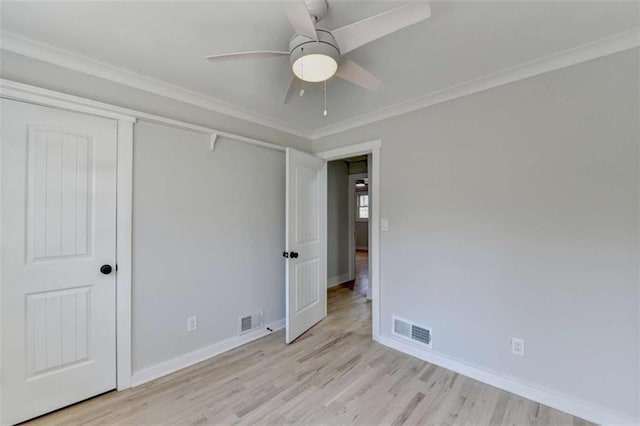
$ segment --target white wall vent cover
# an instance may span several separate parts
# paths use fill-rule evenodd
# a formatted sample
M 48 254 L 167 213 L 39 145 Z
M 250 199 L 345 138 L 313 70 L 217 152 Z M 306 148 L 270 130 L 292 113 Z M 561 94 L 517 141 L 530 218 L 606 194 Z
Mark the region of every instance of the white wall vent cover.
M 246 316 L 240 318 L 240 325 L 239 334 L 243 334 L 256 329 L 263 327 L 263 311 L 258 311 Z
M 393 316 L 392 332 L 395 335 L 431 348 L 432 346 L 432 332 L 431 328 L 424 327 L 403 319 Z

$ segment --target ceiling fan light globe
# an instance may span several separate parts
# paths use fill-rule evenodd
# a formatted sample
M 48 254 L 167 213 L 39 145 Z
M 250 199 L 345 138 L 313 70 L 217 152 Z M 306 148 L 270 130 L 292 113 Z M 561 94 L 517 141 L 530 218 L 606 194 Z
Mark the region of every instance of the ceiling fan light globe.
M 316 33 L 319 41 L 314 41 L 304 35 L 296 34 L 290 41 L 290 64 L 293 72 L 298 79 L 308 82 L 320 82 L 325 81 L 330 78 L 337 72 L 340 59 L 340 52 L 331 32 L 317 28 Z
M 337 72 L 338 64 L 336 60 L 330 56 L 322 54 L 310 54 L 299 57 L 292 65 L 292 69 L 295 75 L 301 80 L 309 82 L 321 82 L 329 79 Z

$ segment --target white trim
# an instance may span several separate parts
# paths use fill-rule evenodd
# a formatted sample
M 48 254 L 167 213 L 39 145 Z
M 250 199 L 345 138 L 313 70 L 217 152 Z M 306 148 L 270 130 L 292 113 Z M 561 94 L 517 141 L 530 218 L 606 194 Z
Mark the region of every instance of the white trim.
M 372 336 L 374 340 L 380 340 L 380 305 L 381 301 L 380 292 L 380 207 L 381 203 L 380 190 L 380 172 L 381 150 L 381 139 L 355 144 L 327 151 L 316 153 L 315 155 L 327 161 L 341 159 L 364 154 L 371 154 L 371 163 L 368 168 L 369 176 L 369 189 L 371 198 L 370 215 L 371 232 L 370 239 L 371 249 L 369 253 L 369 260 L 371 267 L 371 272 L 370 281 L 371 285 L 372 313 Z
M 370 279 L 371 291 L 369 295 L 372 301 L 373 323 L 372 329 L 374 339 L 379 339 L 381 333 L 380 328 L 381 312 L 380 252 L 381 248 L 380 225 L 381 189 L 381 154 L 380 141 L 378 141 L 378 147 L 372 148 L 371 155 L 371 164 L 368 170 L 369 172 L 370 210 L 370 238 L 369 242 L 371 250 L 369 254 L 370 267 L 371 275 Z
M 626 425 L 637 424 L 637 420 L 619 414 L 585 401 L 581 401 L 559 393 L 523 382 L 521 380 L 483 369 L 449 357 L 430 350 L 420 348 L 392 337 L 380 336 L 378 341 L 382 344 L 399 351 L 490 385 L 576 416 L 598 424 L 607 425 Z
M 381 148 L 381 139 L 349 145 L 342 147 L 317 153 L 315 155 L 327 161 L 329 161 L 367 154 L 373 152 L 373 150 Z
M 371 276 L 372 274 L 371 262 L 369 260 L 369 252 L 372 252 L 371 238 L 368 237 L 372 235 L 372 223 L 368 220 L 367 233 L 368 231 L 367 240 L 367 247 L 368 271 L 368 276 Z M 372 300 L 372 285 L 370 280 L 367 289 L 367 300 L 370 301 Z M 367 163 L 368 165 L 373 163 L 372 154 L 367 154 Z M 369 194 L 369 202 L 371 203 L 373 195 Z M 367 171 L 369 175 L 369 166 Z
M 528 78 L 627 50 L 640 46 L 640 29 L 635 29 L 630 31 L 618 34 L 590 43 L 488 75 L 406 101 L 336 123 L 313 131 L 311 137 L 312 141 L 396 116 L 483 91 Z
M 355 187 L 355 179 L 368 178 L 368 173 L 359 173 L 359 174 L 348 175 L 348 194 L 350 202 L 349 201 L 348 224 L 348 242 L 349 264 L 349 273 L 350 279 L 355 279 L 355 268 L 356 250 L 358 249 L 356 246 L 355 230 L 356 214 L 356 208 L 353 203 L 356 194 Z M 367 295 L 370 299 L 369 289 L 367 289 Z
M 135 114 L 140 120 L 158 124 L 161 124 L 180 129 L 195 131 L 201 133 L 208 134 L 213 141 L 213 151 L 215 148 L 216 141 L 219 141 L 219 137 L 223 137 L 250 144 L 266 148 L 284 152 L 287 147 L 284 146 L 268 142 L 231 133 L 180 121 L 152 114 L 136 111 Z
M 58 108 L 126 121 L 136 122 L 138 119 L 154 123 L 167 125 L 171 127 L 199 132 L 212 136 L 223 137 L 284 152 L 285 147 L 280 145 L 227 132 L 143 112 L 116 106 L 59 92 L 4 79 L 0 79 L 0 97 Z
M 349 273 L 345 273 L 337 276 L 329 277 L 327 280 L 327 288 L 329 288 L 340 285 L 341 284 L 350 281 L 350 278 Z
M 223 101 L 210 96 L 203 95 L 190 90 L 120 68 L 49 45 L 7 32 L 1 32 L 1 49 L 47 62 L 56 65 L 142 90 L 202 108 L 231 116 L 304 138 L 310 138 L 310 131 L 291 125 L 273 117 L 235 105 Z
M 638 349 L 637 353 L 638 355 L 637 366 L 638 370 L 637 375 L 640 381 L 640 309 L 638 309 L 637 316 L 638 336 L 637 345 Z M 637 276 L 638 280 L 636 286 L 637 284 L 637 304 L 636 306 L 640 307 L 640 253 L 639 251 L 637 261 Z M 638 425 L 640 425 L 640 392 L 638 392 L 637 399 L 638 421 Z M 640 241 L 640 214 L 637 217 L 638 222 L 637 223 L 638 227 L 637 228 L 636 238 Z M 640 162 L 640 150 L 637 152 L 636 161 Z M 640 200 L 640 186 L 637 190 L 637 195 Z M 636 120 L 638 117 L 636 114 Z
M 3 339 L 3 331 L 5 327 L 3 323 L 3 316 L 0 312 L 0 345 L 2 345 Z M 3 409 L 3 386 L 0 385 L 0 413 L 4 412 Z M 4 197 L 0 196 L 0 224 L 4 223 L 4 219 L 2 216 L 3 209 L 2 200 Z M 2 281 L 2 275 L 0 272 L 0 308 L 2 305 L 2 290 L 3 286 Z M 0 346 L 0 370 L 2 370 L 2 366 L 6 365 L 3 360 L 3 351 Z M 4 151 L 3 147 L 5 143 L 0 143 L 0 164 L 2 164 L 2 156 Z M 4 227 L 0 225 L 0 241 L 5 241 L 2 232 Z M 2 177 L 4 174 L 0 172 L 0 188 L 4 187 L 3 186 Z M 0 373 L 0 382 L 3 382 L 2 373 Z M 0 414 L 0 424 L 2 421 L 2 415 Z
M 73 111 L 109 118 L 134 122 L 136 121 L 136 115 L 133 111 L 103 103 L 74 96 L 58 92 L 5 79 L 0 79 L 0 96 L 9 99 Z
M 532 61 L 406 101 L 314 130 L 297 127 L 278 119 L 173 85 L 84 57 L 79 55 L 6 32 L 0 33 L 2 49 L 112 81 L 196 106 L 246 120 L 313 141 L 331 135 L 413 111 L 531 77 L 616 53 L 640 46 L 640 29 L 634 29 Z
M 133 374 L 132 383 L 134 387 L 177 371 L 201 362 L 268 335 L 284 328 L 285 324 L 285 320 L 281 319 L 262 328 L 242 335 L 232 337 L 217 343 L 188 353 L 175 358 L 138 371 Z M 273 331 L 267 331 L 268 327 Z
M 132 359 L 132 319 L 131 293 L 132 287 L 132 221 L 133 189 L 133 122 L 126 120 L 119 120 L 117 128 L 117 194 L 116 263 L 117 267 L 116 278 L 117 313 L 116 318 L 117 380 L 117 389 L 122 390 L 131 387 Z

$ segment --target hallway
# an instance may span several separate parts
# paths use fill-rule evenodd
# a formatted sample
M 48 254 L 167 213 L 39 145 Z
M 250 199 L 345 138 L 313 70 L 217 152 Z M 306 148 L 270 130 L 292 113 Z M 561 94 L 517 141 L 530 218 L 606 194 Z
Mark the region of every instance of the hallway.
M 347 289 L 354 293 L 352 297 L 362 296 L 366 297 L 369 284 L 368 255 L 368 251 L 358 250 L 356 251 L 355 272 L 355 279 L 331 288 L 328 293 L 330 297 L 333 291 L 337 291 L 338 288 Z M 328 310 L 331 311 L 331 303 L 329 298 L 328 303 Z

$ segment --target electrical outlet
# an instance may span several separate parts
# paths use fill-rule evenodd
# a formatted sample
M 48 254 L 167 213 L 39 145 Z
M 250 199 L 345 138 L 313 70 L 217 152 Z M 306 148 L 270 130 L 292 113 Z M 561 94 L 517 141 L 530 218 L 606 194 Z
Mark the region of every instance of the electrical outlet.
M 197 316 L 192 316 L 187 318 L 187 331 L 190 332 L 196 331 L 198 326 L 197 321 Z
M 388 219 L 381 219 L 381 231 L 388 231 L 389 229 L 389 223 Z
M 511 352 L 516 355 L 520 356 L 524 356 L 525 354 L 525 343 L 524 339 L 518 338 L 511 338 Z

